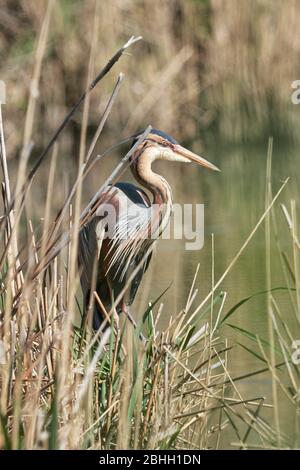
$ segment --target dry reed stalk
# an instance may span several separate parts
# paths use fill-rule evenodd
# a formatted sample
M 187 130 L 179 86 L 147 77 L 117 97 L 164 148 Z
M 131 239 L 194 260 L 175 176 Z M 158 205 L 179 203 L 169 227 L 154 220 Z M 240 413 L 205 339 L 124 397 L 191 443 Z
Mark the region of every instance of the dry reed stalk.
M 271 273 L 271 243 L 270 220 L 270 212 L 267 213 L 265 220 L 265 236 L 266 258 L 266 284 L 268 292 L 267 297 L 268 327 L 268 331 L 270 346 L 269 352 L 270 354 L 270 362 L 272 373 L 272 391 L 274 407 L 274 417 L 277 435 L 277 443 L 280 448 L 280 424 L 278 410 L 278 397 L 276 379 L 274 375 L 275 371 L 275 365 L 276 361 L 274 349 L 275 344 L 274 341 L 274 335 L 272 318 L 271 295 L 271 288 L 272 284 Z M 272 200 L 272 189 L 271 176 L 273 143 L 273 139 L 269 139 L 267 159 L 266 178 L 266 184 L 265 207 L 267 208 L 270 204 Z
M 69 112 L 56 130 L 34 165 L 30 171 L 23 185 L 15 195 L 8 209 L 9 213 L 15 204 L 15 200 L 22 200 L 25 198 L 31 183 L 36 173 L 50 150 L 76 111 L 89 95 L 100 81 L 108 74 L 111 69 L 129 47 L 142 38 L 133 36 L 114 54 L 114 55 L 107 63 L 104 67 L 98 74 L 95 79 L 91 82 L 85 91 Z
M 82 187 L 82 179 L 81 177 L 75 193 L 74 210 L 74 216 L 72 217 L 71 238 L 68 266 L 68 294 L 66 307 L 68 315 L 64 326 L 63 337 L 62 363 L 60 379 L 60 383 L 61 387 L 60 392 L 63 396 L 65 387 L 70 378 L 65 373 L 68 369 L 67 365 L 69 361 L 69 357 L 71 348 L 72 328 L 74 320 L 75 295 L 78 283 L 77 268 L 78 237 Z M 85 95 L 83 102 L 83 112 L 81 129 L 79 155 L 78 174 L 80 174 L 82 166 L 84 162 L 85 154 L 87 129 L 89 109 L 89 84 L 93 75 L 94 66 L 95 52 L 97 41 L 97 34 L 99 22 L 99 12 L 97 6 L 97 2 L 95 2 L 95 11 L 90 51 L 90 55 L 87 74 L 87 79 Z M 74 435 L 78 432 L 75 425 L 74 430 Z M 79 386 L 75 381 L 75 387 Z

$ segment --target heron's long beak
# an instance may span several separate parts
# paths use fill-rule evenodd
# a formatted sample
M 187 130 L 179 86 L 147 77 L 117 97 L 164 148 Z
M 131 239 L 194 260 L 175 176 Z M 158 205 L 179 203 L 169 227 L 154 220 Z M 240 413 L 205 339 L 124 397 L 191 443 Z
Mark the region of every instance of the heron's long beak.
M 216 171 L 221 171 L 219 168 L 204 158 L 190 151 L 178 144 L 176 144 L 175 147 L 175 153 L 176 153 L 186 158 L 192 162 L 194 162 L 208 169 Z

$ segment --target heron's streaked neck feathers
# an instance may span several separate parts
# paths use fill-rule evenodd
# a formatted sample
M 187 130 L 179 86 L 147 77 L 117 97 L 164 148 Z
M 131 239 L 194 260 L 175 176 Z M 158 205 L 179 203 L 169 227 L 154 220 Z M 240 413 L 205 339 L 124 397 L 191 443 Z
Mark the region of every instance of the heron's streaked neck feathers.
M 161 151 L 154 147 L 147 147 L 142 153 L 138 159 L 133 172 L 136 179 L 147 189 L 152 193 L 153 197 L 153 204 L 163 204 L 172 205 L 172 192 L 170 187 L 167 181 L 160 175 L 156 173 L 152 170 L 152 163 L 156 160 L 160 159 L 161 155 Z

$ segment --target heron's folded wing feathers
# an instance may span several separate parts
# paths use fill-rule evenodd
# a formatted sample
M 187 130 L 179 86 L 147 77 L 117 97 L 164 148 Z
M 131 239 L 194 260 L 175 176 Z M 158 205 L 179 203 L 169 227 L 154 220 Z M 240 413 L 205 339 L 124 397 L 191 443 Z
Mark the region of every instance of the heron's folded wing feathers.
M 100 218 L 94 217 L 87 225 L 83 226 L 79 234 L 79 244 L 78 251 L 79 265 L 81 269 L 81 283 L 84 294 L 90 289 L 92 281 L 93 274 L 95 267 L 95 263 L 97 264 L 99 260 L 105 229 L 105 224 Z

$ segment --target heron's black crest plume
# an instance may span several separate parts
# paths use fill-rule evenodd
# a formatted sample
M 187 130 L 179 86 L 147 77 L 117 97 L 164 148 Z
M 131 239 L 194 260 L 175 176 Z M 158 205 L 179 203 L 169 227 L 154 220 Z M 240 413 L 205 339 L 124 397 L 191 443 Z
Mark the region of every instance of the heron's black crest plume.
M 148 136 L 148 138 L 151 138 L 151 134 L 157 135 L 163 138 L 173 144 L 178 144 L 178 142 L 172 137 L 166 133 L 157 129 L 152 129 Z M 140 136 L 146 131 L 144 130 L 142 130 L 132 136 L 133 140 L 131 147 L 133 147 L 137 141 Z

